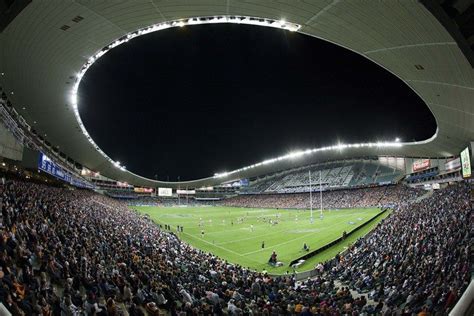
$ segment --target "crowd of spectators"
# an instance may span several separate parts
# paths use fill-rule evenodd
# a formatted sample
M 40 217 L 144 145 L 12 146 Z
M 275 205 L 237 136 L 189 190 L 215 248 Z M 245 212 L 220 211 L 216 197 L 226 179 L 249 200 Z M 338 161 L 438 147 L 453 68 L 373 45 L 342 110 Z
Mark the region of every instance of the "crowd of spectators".
M 140 197 L 138 194 L 133 191 L 127 190 L 111 189 L 109 189 L 105 191 L 105 194 L 110 197 L 120 199 L 136 199 Z
M 134 199 L 127 200 L 126 203 L 131 206 L 140 206 L 144 205 L 151 206 L 165 206 L 162 199 L 156 196 L 141 196 Z
M 123 202 L 87 191 L 50 187 L 45 185 L 19 181 L 8 181 L 0 186 L 2 229 L 0 243 L 0 301 L 14 315 L 122 315 L 124 307 L 130 315 L 143 315 L 144 308 L 151 314 L 159 315 L 159 308 L 175 315 L 343 315 L 380 314 L 400 308 L 408 308 L 419 313 L 422 309 L 444 313 L 452 306 L 466 285 L 469 263 L 467 255 L 469 214 L 466 199 L 467 187 L 461 184 L 439 192 L 427 201 L 402 208 L 380 225 L 365 239 L 360 240 L 349 253 L 319 267 L 320 275 L 310 280 L 298 283 L 292 275 L 273 277 L 238 266 L 199 250 L 179 240 L 174 234 L 163 231 L 147 218 L 128 209 Z M 378 306 L 368 305 L 365 296 L 354 298 L 348 287 L 367 292 L 379 301 Z M 347 282 L 347 286 L 335 286 L 338 279 Z
M 135 199 L 127 200 L 126 203 L 131 206 L 153 206 L 174 207 L 178 207 L 180 206 L 185 207 L 189 206 L 198 207 L 204 207 L 218 204 L 218 200 L 201 199 L 197 199 L 194 197 L 170 197 L 148 196 L 140 196 Z
M 423 190 L 417 189 L 413 189 L 403 185 L 391 185 L 389 186 L 382 186 L 369 188 L 349 189 L 329 191 L 323 191 L 322 196 L 323 209 L 335 209 L 361 207 L 381 207 L 389 205 L 397 205 L 401 203 L 408 203 L 415 200 L 423 194 Z M 232 206 L 262 208 L 305 209 L 310 209 L 310 198 L 309 193 L 298 193 L 294 194 L 250 194 L 240 195 L 221 201 L 224 206 Z M 313 206 L 319 207 L 320 203 L 320 192 L 313 192 L 312 198 Z
M 366 238 L 360 239 L 340 261 L 332 272 L 356 290 L 370 293 L 369 297 L 386 302 L 388 309 L 394 313 L 400 308 L 406 316 L 415 312 L 424 311 L 442 315 L 453 306 L 469 283 L 471 271 L 470 260 L 470 248 L 472 241 L 470 234 L 471 208 L 469 184 L 465 183 L 436 192 L 430 197 L 416 203 L 403 205 Z

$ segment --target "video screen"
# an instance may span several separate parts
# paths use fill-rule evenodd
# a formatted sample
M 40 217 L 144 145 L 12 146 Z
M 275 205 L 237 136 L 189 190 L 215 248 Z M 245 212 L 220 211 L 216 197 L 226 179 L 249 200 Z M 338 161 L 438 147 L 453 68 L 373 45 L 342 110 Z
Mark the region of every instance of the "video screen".
M 463 178 L 470 178 L 472 174 L 471 167 L 471 162 L 470 158 L 469 147 L 466 147 L 460 154 L 462 170 L 462 174 Z

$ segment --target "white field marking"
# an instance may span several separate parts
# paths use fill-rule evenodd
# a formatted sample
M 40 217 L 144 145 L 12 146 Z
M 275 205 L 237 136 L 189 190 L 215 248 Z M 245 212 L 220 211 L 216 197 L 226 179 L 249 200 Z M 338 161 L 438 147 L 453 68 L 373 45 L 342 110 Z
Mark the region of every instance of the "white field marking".
M 214 245 L 223 245 L 231 243 L 238 242 L 251 239 L 258 238 L 275 234 L 282 233 L 283 233 L 291 230 L 295 228 L 288 228 L 290 229 L 274 231 L 263 235 L 253 236 L 236 240 L 221 243 L 217 243 Z M 225 233 L 235 231 L 240 231 L 244 229 L 246 230 L 250 230 L 251 229 L 247 226 L 243 227 L 242 227 L 231 230 L 226 230 Z M 206 236 L 216 234 L 222 233 L 222 231 L 218 231 L 214 232 L 206 232 Z M 335 225 L 327 226 L 326 228 L 322 228 L 322 230 L 324 230 L 336 225 L 338 224 L 333 224 Z M 197 226 L 189 226 L 188 228 L 199 227 Z M 244 225 L 242 224 L 237 224 L 233 226 Z M 261 226 L 257 226 L 257 227 L 262 228 Z M 253 228 L 256 230 L 256 227 Z
M 283 230 L 273 231 L 273 232 L 261 235 L 248 237 L 235 240 L 218 243 L 218 245 L 223 245 L 231 243 L 254 239 L 272 235 L 280 233 L 285 233 L 296 229 L 294 228 L 290 228 Z M 319 232 L 326 230 L 339 224 L 340 223 L 337 223 L 332 225 L 319 228 L 317 228 L 321 230 Z M 348 215 L 355 215 L 353 214 L 349 214 L 345 215 L 337 215 L 331 218 L 336 218 L 345 217 Z M 222 232 L 212 232 L 208 234 L 217 234 Z M 232 231 L 234 230 L 226 230 L 226 232 Z M 238 229 L 234 231 L 241 230 L 239 229 Z M 257 230 L 255 226 L 254 228 L 256 230 Z M 260 226 L 257 227 L 261 228 Z M 312 226 L 307 226 L 310 227 Z
M 235 240 L 228 241 L 224 242 L 218 243 L 219 245 L 223 245 L 231 243 L 240 242 L 242 241 L 254 239 L 272 235 L 286 232 L 292 229 L 287 229 L 289 230 L 283 230 L 273 231 L 273 232 L 261 235 L 248 237 Z M 256 227 L 254 227 L 254 234 L 257 230 Z M 247 229 L 251 230 L 247 227 L 243 228 L 246 229 Z M 228 232 L 227 230 L 226 232 Z
M 163 215 L 159 215 L 155 218 L 157 221 L 163 217 Z
M 242 241 L 260 238 L 269 236 L 274 235 L 280 233 L 285 233 L 290 232 L 296 228 L 287 228 L 289 229 L 274 231 L 270 233 L 256 236 L 252 236 L 244 238 L 223 242 L 214 244 L 220 246 Z M 210 225 L 205 223 L 209 220 L 203 220 L 204 224 L 203 226 L 195 225 L 187 225 L 186 227 L 187 229 L 213 227 L 215 226 L 212 224 Z M 236 229 L 226 230 L 225 233 L 230 232 L 235 232 L 240 231 L 245 229 L 250 231 L 250 228 L 246 226 L 244 227 L 237 227 L 246 224 L 236 224 Z M 348 214 L 343 214 L 333 215 L 332 218 L 344 218 L 348 216 L 357 215 L 361 215 L 358 213 L 350 213 Z M 320 232 L 339 225 L 340 223 L 335 222 L 335 224 L 321 228 L 318 228 Z M 212 236 L 217 235 L 223 233 L 223 231 L 215 231 L 213 232 L 206 232 L 206 236 Z M 300 228 L 302 229 L 309 228 L 314 228 L 312 224 Z M 263 227 L 257 224 L 254 231 L 259 230 Z M 154 219 L 161 219 L 165 215 L 169 214 L 160 214 L 162 215 Z M 303 218 L 299 223 L 305 222 L 305 218 Z M 192 220 L 193 219 L 183 217 L 182 219 Z M 219 226 L 223 227 L 223 224 L 219 222 Z M 186 220 L 184 220 L 183 223 L 186 223 Z M 173 223 L 168 225 L 174 225 Z M 284 221 L 285 223 L 288 221 Z M 166 221 L 166 219 L 163 220 Z
M 316 233 L 310 233 L 297 238 L 295 238 L 285 242 L 279 244 L 273 245 L 270 247 L 274 248 L 278 247 L 282 245 L 290 243 L 296 240 L 302 239 L 312 235 Z M 242 254 L 245 256 L 251 254 L 260 252 L 265 250 L 265 248 Z M 336 225 L 336 224 L 334 225 L 328 226 L 322 229 L 323 230 L 325 230 Z M 338 238 L 337 236 L 334 240 Z M 332 242 L 331 240 L 330 242 Z
M 302 239 L 314 234 L 315 233 L 310 233 L 297 238 L 294 238 L 290 240 L 279 244 L 273 245 L 272 244 L 271 248 L 276 248 L 282 245 L 284 245 L 292 242 L 296 240 Z M 263 249 L 258 249 L 258 250 L 242 254 L 245 255 L 245 256 L 251 254 L 256 253 L 267 250 L 268 252 L 268 249 L 262 248 Z
M 249 257 L 247 257 L 247 255 L 255 253 L 266 250 L 269 250 L 267 249 L 260 249 L 256 251 L 246 253 L 242 254 L 221 246 L 219 245 L 221 244 L 214 244 L 197 236 L 187 233 L 181 233 L 184 234 L 190 237 L 195 239 L 200 240 L 212 246 L 234 254 L 240 257 L 242 257 L 248 260 L 258 264 L 262 264 L 262 262 L 257 261 Z M 315 233 L 311 233 L 311 234 L 306 235 L 299 237 L 301 238 L 296 238 L 286 242 L 275 245 L 275 247 L 277 247 L 291 242 L 311 235 Z M 336 224 L 320 229 L 325 230 L 333 226 L 338 225 Z M 340 215 L 336 217 L 345 217 L 344 215 Z M 275 233 L 281 233 L 286 231 L 279 231 Z M 255 238 L 258 236 L 254 236 L 249 239 Z M 231 242 L 236 242 L 236 240 L 235 240 Z M 260 234 L 259 238 L 262 236 Z M 250 238 L 246 238 L 244 239 L 248 239 Z M 199 250 L 199 247 L 195 247 L 198 248 Z
M 301 229 L 297 229 L 289 230 L 288 232 L 293 234 L 297 234 L 312 233 L 320 232 L 323 229 L 313 228 L 299 228 Z
M 196 236 L 188 233 L 183 232 L 182 234 L 183 234 L 195 239 L 200 240 L 212 246 L 234 254 L 240 257 L 244 257 L 245 259 L 249 260 L 258 264 L 261 264 L 262 262 L 257 261 L 251 258 L 247 258 L 244 254 L 238 253 L 234 251 L 216 244 L 210 242 L 201 237 Z M 103 205 L 106 206 L 106 205 L 100 202 L 94 201 L 95 202 Z M 198 247 L 197 247 L 198 249 L 200 248 Z
M 183 234 L 190 236 L 192 238 L 200 240 L 210 245 L 221 249 L 228 252 L 232 253 L 241 257 L 243 257 L 256 263 L 261 264 L 262 262 L 257 261 L 251 258 L 248 258 L 244 256 L 246 255 L 244 254 L 238 253 L 234 251 L 229 249 L 210 242 L 201 237 L 196 236 L 186 233 L 183 232 Z M 200 248 L 198 247 L 197 247 L 198 249 Z
M 219 243 L 219 245 L 223 245 L 231 243 L 240 242 L 242 241 L 254 239 L 268 236 L 281 233 L 285 233 L 290 231 L 294 229 L 295 228 L 289 228 L 287 229 L 275 231 L 265 234 L 256 236 L 252 236 L 235 240 Z M 321 228 L 321 230 L 324 230 L 329 228 L 330 227 L 335 226 L 333 225 L 332 225 L 325 228 Z M 254 233 L 256 229 L 255 228 Z
M 186 225 L 186 229 L 193 229 L 197 228 L 200 229 L 208 227 L 209 228 L 223 226 L 221 222 L 214 224 L 214 218 L 212 224 L 208 223 L 209 218 L 203 219 L 203 226 L 195 225 L 187 225 L 188 222 L 194 222 L 195 219 L 188 217 L 182 217 L 181 222 Z M 266 234 L 257 236 L 253 236 L 236 240 L 229 241 L 227 242 L 217 243 L 217 245 L 221 245 L 258 238 L 275 234 L 287 232 L 292 230 L 295 228 L 288 228 L 290 229 L 276 231 Z M 354 215 L 360 215 L 361 212 L 353 212 L 353 213 L 333 215 L 331 217 L 332 219 L 339 218 L 343 218 Z M 236 231 L 234 232 L 240 231 L 243 229 L 248 228 L 247 226 L 243 227 L 238 227 L 238 226 L 247 224 L 235 224 L 236 228 L 237 229 L 225 230 L 225 233 Z M 162 218 L 165 214 L 168 218 L 172 217 L 174 219 L 178 218 L 175 213 L 162 213 L 159 218 Z M 212 236 L 218 235 L 224 233 L 224 231 L 215 231 L 211 232 L 206 232 L 207 236 L 211 235 Z M 305 216 L 298 221 L 299 224 L 303 223 L 309 218 L 309 214 L 305 214 Z M 261 228 L 268 229 L 260 225 L 262 223 L 257 223 L 254 229 L 259 231 Z M 291 221 L 285 220 L 281 222 L 287 223 Z M 327 227 L 327 228 L 335 226 L 336 224 L 332 225 Z M 189 214 L 193 217 L 196 216 L 193 214 Z M 164 217 L 163 225 L 166 220 Z M 265 210 L 269 212 L 273 210 L 271 210 Z M 168 225 L 174 225 L 173 223 Z
M 230 222 L 232 221 L 227 218 L 226 217 L 226 221 L 224 225 L 221 220 L 213 218 L 211 218 L 213 220 L 212 225 L 208 222 L 210 218 L 207 218 L 202 220 L 204 225 L 201 227 L 214 227 L 214 222 L 216 225 L 216 227 L 221 227 L 225 225 L 227 225 L 231 226 Z M 249 223 L 243 222 L 245 223 L 236 223 L 234 220 L 234 225 L 232 226 L 237 228 L 233 229 L 228 229 L 224 231 L 215 231 L 207 233 L 209 234 L 217 234 L 225 232 L 225 233 L 233 231 L 239 231 L 243 229 L 248 228 Z M 198 225 L 188 225 L 190 226 L 186 226 L 186 228 L 190 229 L 195 228 L 202 228 Z M 184 224 L 186 221 L 194 221 L 194 220 L 190 218 L 186 218 L 182 217 L 183 221 Z M 282 223 L 286 223 L 290 221 L 287 220 L 283 220 Z M 259 225 L 262 223 L 254 223 L 254 225 Z M 179 217 L 173 217 L 175 219 Z M 249 218 L 250 216 L 246 217 Z M 244 226 L 246 227 L 241 227 Z
M 186 217 L 180 217 L 174 214 L 165 213 L 156 218 L 165 218 L 163 219 L 170 218 L 175 219 L 179 218 L 182 223 L 194 222 L 196 220 L 192 217 L 198 218 L 193 215 Z M 209 218 L 205 218 L 207 219 L 203 219 L 203 226 L 195 225 L 186 225 L 187 230 L 188 229 L 200 228 L 205 227 L 214 227 L 214 219 L 210 218 L 213 220 L 212 225 L 208 223 Z M 331 216 L 332 219 L 339 218 L 343 218 L 354 215 L 360 215 L 360 211 L 355 213 L 341 214 Z M 225 233 L 229 232 L 236 231 L 236 232 L 241 230 L 246 227 L 238 227 L 242 225 L 247 225 L 247 223 L 243 224 L 235 224 L 236 229 L 226 230 L 225 229 Z M 206 234 L 210 235 L 217 235 L 223 233 L 223 231 L 214 231 Z M 298 223 L 304 223 L 307 219 L 305 215 Z M 222 222 L 216 223 L 216 227 L 223 226 Z M 286 223 L 291 222 L 284 219 L 281 223 Z M 256 226 L 261 228 L 260 223 L 257 223 Z M 221 243 L 222 244 L 231 243 L 229 242 Z M 289 230 L 285 230 L 281 232 L 285 232 Z M 268 234 L 270 235 L 276 232 Z M 266 234 L 260 236 L 266 236 Z M 246 240 L 247 238 L 241 239 Z
M 180 219 L 180 223 L 185 224 L 187 229 L 191 229 L 214 228 L 218 228 L 224 226 L 231 226 L 230 220 L 226 220 L 224 224 L 220 219 L 211 219 L 213 223 L 209 224 L 209 218 L 204 219 L 202 220 L 203 226 L 195 225 L 196 219 L 188 217 L 182 217 L 181 219 L 178 215 L 170 216 L 167 214 L 163 214 L 153 218 L 156 219 L 160 218 L 165 221 L 168 219 L 176 219 L 180 218 Z M 208 232 L 205 233 L 209 235 L 217 234 L 225 232 L 225 233 L 235 231 L 235 232 L 240 231 L 245 229 L 249 229 L 246 223 L 240 224 L 234 223 L 234 229 L 227 229 L 224 231 L 220 230 Z M 194 224 L 188 224 L 192 222 Z M 173 225 L 178 223 L 173 223 Z
M 197 216 L 191 214 L 182 217 L 178 214 L 171 214 L 163 213 L 157 218 L 170 218 L 175 219 L 179 218 L 184 223 L 188 222 L 192 222 L 196 220 Z M 348 213 L 344 214 L 332 215 L 331 218 L 342 218 L 355 215 L 360 215 L 360 211 L 355 213 Z M 213 226 L 214 222 L 210 225 L 209 224 L 209 218 L 203 219 L 204 227 L 209 226 Z M 189 229 L 192 228 L 202 228 L 198 225 L 188 225 L 185 227 Z M 309 219 L 309 214 L 305 214 L 306 216 L 302 217 L 300 223 L 306 221 L 304 220 Z M 233 231 L 238 231 L 243 228 L 237 228 L 232 230 L 226 230 L 226 232 Z M 214 232 L 210 232 L 209 234 L 217 234 L 221 232 L 219 230 Z M 286 223 L 291 221 L 283 219 L 282 223 Z M 245 225 L 246 223 L 242 224 L 237 224 L 233 226 Z M 222 222 L 216 223 L 223 227 Z M 259 215 L 254 217 L 260 217 Z M 247 216 L 250 217 L 252 216 Z M 226 222 L 227 224 L 227 219 Z

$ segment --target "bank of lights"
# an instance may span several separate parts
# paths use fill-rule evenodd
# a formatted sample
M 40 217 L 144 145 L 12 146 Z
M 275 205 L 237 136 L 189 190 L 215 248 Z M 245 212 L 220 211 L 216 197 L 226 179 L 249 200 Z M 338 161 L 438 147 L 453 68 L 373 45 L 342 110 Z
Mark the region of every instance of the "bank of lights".
M 250 25 L 264 26 L 269 27 L 278 28 L 294 32 L 299 30 L 301 26 L 297 24 L 289 22 L 283 19 L 279 20 L 255 17 L 231 15 L 222 15 L 218 16 L 210 16 L 181 19 L 165 22 L 155 24 L 127 34 L 116 40 L 99 51 L 88 59 L 77 74 L 71 93 L 69 97 L 74 114 L 83 134 L 85 135 L 87 139 L 99 153 L 111 163 L 125 172 L 125 166 L 121 166 L 114 161 L 104 152 L 97 145 L 87 131 L 80 117 L 78 109 L 78 99 L 77 95 L 80 83 L 84 75 L 91 66 L 102 56 L 112 49 L 136 37 L 150 33 L 175 27 L 183 27 L 189 25 L 228 23 Z
M 123 165 L 121 165 L 120 161 L 117 161 L 113 162 L 113 163 L 115 167 L 121 169 L 119 170 L 125 171 L 126 169 L 127 168 Z
M 290 160 L 303 157 L 303 156 L 313 154 L 318 152 L 333 151 L 341 151 L 345 149 L 356 148 L 398 148 L 403 146 L 399 139 L 394 142 L 384 142 L 368 143 L 346 144 L 338 144 L 336 145 L 318 148 L 302 150 L 298 151 L 294 151 L 282 156 L 275 158 L 270 159 L 248 166 L 228 172 L 216 173 L 214 174 L 214 178 L 220 178 L 229 176 L 229 175 L 244 171 L 258 167 L 271 164 L 285 160 Z

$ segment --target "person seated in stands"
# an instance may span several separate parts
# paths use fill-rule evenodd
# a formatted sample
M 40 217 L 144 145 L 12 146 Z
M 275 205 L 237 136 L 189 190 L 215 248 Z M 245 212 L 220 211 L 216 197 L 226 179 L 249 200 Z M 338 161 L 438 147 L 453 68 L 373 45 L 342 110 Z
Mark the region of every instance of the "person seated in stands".
M 49 259 L 48 266 L 48 271 L 50 275 L 51 279 L 51 281 L 55 283 L 59 283 L 61 278 L 61 267 L 54 258 L 54 257 L 51 256 Z
M 144 312 L 135 304 L 133 302 L 128 309 L 128 312 L 129 316 L 145 316 Z
M 271 256 L 268 262 L 269 262 L 270 265 L 275 266 L 277 262 L 277 255 L 275 251 L 273 251 Z
M 12 279 L 11 279 L 14 290 L 14 295 L 18 297 L 21 301 L 22 300 L 25 298 L 25 287 L 18 281 L 17 280 L 15 276 L 12 276 Z
M 61 301 L 60 304 L 60 308 L 64 314 L 69 315 L 78 315 L 80 312 L 79 308 L 73 304 L 72 299 L 71 301 L 71 296 L 67 295 L 65 295 Z
M 118 312 L 117 307 L 113 298 L 114 297 L 109 297 L 106 302 L 106 306 L 107 314 L 110 315 L 117 315 Z
M 155 305 L 157 304 L 153 302 L 148 302 L 145 308 L 148 314 L 148 315 L 155 316 L 159 316 L 160 314 L 159 308 Z

